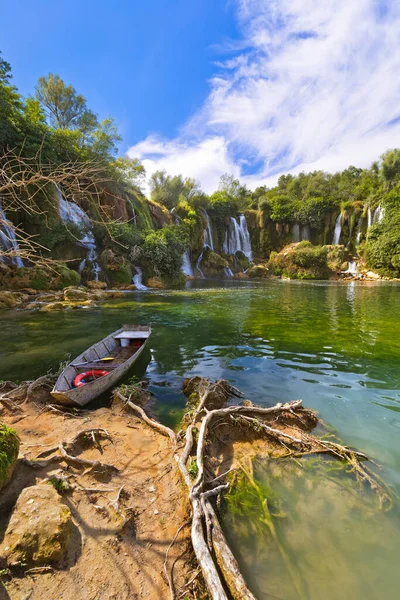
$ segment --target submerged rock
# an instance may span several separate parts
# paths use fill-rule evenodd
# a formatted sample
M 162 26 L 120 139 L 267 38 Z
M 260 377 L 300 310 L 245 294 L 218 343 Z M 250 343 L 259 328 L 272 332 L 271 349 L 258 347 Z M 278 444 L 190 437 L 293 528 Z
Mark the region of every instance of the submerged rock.
M 2 554 L 10 566 L 22 564 L 29 564 L 42 565 L 57 561 L 63 557 L 68 547 L 72 522 L 70 509 L 62 503 L 60 496 L 50 484 L 42 484 L 26 488 L 21 492 L 7 528 L 2 547 Z
M 0 490 L 8 484 L 11 478 L 17 462 L 20 442 L 16 431 L 4 425 L 0 425 Z

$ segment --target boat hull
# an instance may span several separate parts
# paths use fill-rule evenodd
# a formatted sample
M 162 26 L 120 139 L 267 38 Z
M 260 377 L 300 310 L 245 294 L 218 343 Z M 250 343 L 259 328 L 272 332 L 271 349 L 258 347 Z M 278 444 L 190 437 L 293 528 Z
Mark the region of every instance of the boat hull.
M 96 398 L 116 385 L 127 373 L 137 360 L 144 350 L 146 346 L 148 337 L 142 344 L 138 350 L 122 364 L 109 372 L 108 374 L 84 385 L 80 387 L 67 389 L 61 389 L 56 385 L 61 379 L 68 368 L 61 374 L 51 394 L 57 402 L 67 406 L 84 406 Z M 79 357 L 74 360 L 78 363 Z M 72 362 L 70 366 L 74 366 Z M 112 336 L 109 336 L 106 340 Z

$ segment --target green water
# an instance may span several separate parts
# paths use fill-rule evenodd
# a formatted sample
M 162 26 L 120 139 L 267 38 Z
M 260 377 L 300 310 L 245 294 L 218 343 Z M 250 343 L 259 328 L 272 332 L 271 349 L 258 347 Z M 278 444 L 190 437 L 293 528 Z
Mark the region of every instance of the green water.
M 124 322 L 152 323 L 151 350 L 134 369 L 133 374 L 146 377 L 158 399 L 157 410 L 161 419 L 168 424 L 176 424 L 184 407 L 184 398 L 180 390 L 183 377 L 196 374 L 230 380 L 254 402 L 267 405 L 302 397 L 306 406 L 313 407 L 347 444 L 358 447 L 382 465 L 382 476 L 400 494 L 400 285 L 380 284 L 274 281 L 265 283 L 242 282 L 196 283 L 188 290 L 135 293 L 93 309 L 60 313 L 30 313 L 14 311 L 0 314 L 0 378 L 16 380 L 38 376 L 59 363 L 68 352 L 73 356 Z M 287 514 L 292 509 L 293 514 L 279 520 L 279 530 L 301 576 L 307 599 L 396 598 L 397 553 L 400 543 L 397 508 L 385 515 L 376 511 L 373 498 L 364 490 L 355 509 L 353 499 L 358 490 L 342 492 L 335 482 L 325 485 L 323 478 L 304 470 L 302 477 L 288 469 L 285 476 L 275 477 L 269 465 L 259 469 L 259 478 L 272 477 Z M 243 523 L 232 518 L 229 529 L 237 541 L 243 540 L 241 563 L 261 599 L 278 598 L 290 600 L 298 597 L 290 584 L 285 565 L 262 531 L 244 544 Z M 300 493 L 293 481 L 304 481 Z

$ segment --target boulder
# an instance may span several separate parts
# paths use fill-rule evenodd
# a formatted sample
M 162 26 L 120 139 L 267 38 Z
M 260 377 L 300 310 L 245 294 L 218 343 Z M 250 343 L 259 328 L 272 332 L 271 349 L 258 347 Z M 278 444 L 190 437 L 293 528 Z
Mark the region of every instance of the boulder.
M 154 277 L 147 280 L 146 284 L 148 288 L 159 289 L 163 289 L 166 287 L 163 282 L 159 279 L 155 277 Z
M 87 284 L 86 284 L 89 289 L 94 290 L 103 290 L 107 288 L 107 283 L 102 281 L 88 281 Z
M 248 277 L 253 278 L 264 278 L 268 276 L 268 270 L 266 266 L 261 264 L 257 264 L 249 268 L 247 272 Z
M 21 493 L 18 499 L 6 531 L 2 547 L 2 555 L 10 566 L 17 566 L 23 563 L 29 565 L 45 565 L 60 560 L 64 555 L 68 547 L 72 523 L 70 509 L 63 504 L 57 491 L 50 484 L 41 484 L 25 488 Z
M 82 288 L 76 288 L 71 287 L 64 289 L 64 299 L 65 301 L 74 302 L 78 302 L 85 301 L 89 299 L 89 292 L 86 290 Z
M 20 443 L 16 431 L 4 425 L 0 425 L 0 490 L 7 485 L 11 478 L 18 458 L 19 448 Z
M 48 304 L 41 306 L 40 311 L 43 312 L 47 312 L 60 311 L 70 307 L 65 302 L 59 301 L 57 302 L 52 302 Z
M 376 273 L 371 271 L 367 271 L 366 273 L 366 277 L 372 280 L 377 280 L 381 279 L 381 277 L 380 275 Z
M 18 292 L 4 291 L 0 291 L 0 309 L 13 308 L 21 304 L 22 304 L 28 300 L 28 295 Z
M 62 292 L 54 292 L 56 293 L 43 294 L 39 295 L 37 299 L 40 302 L 49 302 L 47 303 L 61 301 L 63 300 L 63 296 Z

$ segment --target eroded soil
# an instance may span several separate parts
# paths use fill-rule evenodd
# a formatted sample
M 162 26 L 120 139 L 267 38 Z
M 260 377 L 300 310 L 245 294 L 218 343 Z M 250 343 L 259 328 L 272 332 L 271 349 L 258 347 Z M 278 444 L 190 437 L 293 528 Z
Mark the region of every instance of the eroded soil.
M 74 525 L 69 550 L 61 563 L 48 573 L 28 574 L 20 572 L 4 578 L 0 598 L 15 600 L 110 600 L 140 599 L 157 600 L 169 598 L 169 588 L 163 569 L 166 551 L 178 529 L 188 518 L 188 504 L 171 448 L 170 440 L 153 431 L 119 406 L 84 413 L 78 417 L 66 417 L 58 413 L 44 412 L 30 404 L 24 406 L 22 414 L 2 415 L 2 421 L 16 429 L 21 439 L 20 457 L 12 480 L 0 495 L 0 538 L 2 539 L 14 504 L 21 490 L 55 474 L 63 468 L 78 487 L 111 491 L 85 491 L 78 489 L 62 493 L 63 500 L 71 509 Z M 79 456 L 114 465 L 119 471 L 107 471 L 54 463 L 38 470 L 24 464 L 22 457 L 33 460 L 41 453 L 65 440 L 70 440 L 80 431 L 92 428 L 105 428 L 112 439 L 101 440 L 98 444 L 79 449 Z M 191 575 L 191 549 L 188 528 L 184 528 L 169 553 L 168 570 L 173 566 L 174 583 L 178 592 Z M 121 487 L 119 507 L 128 522 L 122 527 L 122 515 L 112 507 L 111 502 L 116 499 Z

